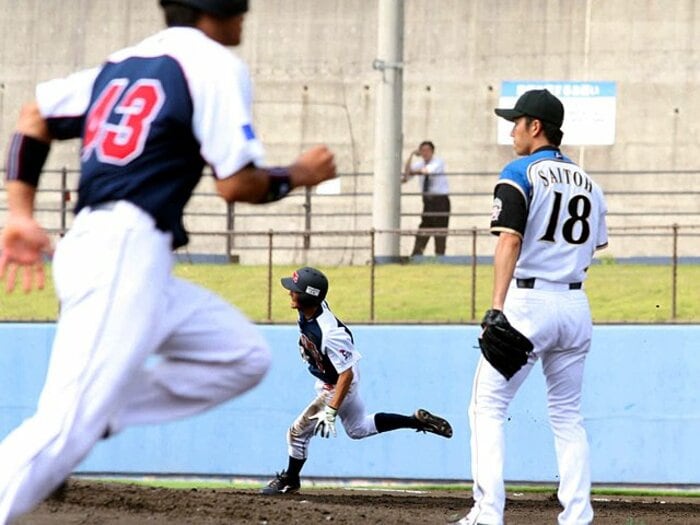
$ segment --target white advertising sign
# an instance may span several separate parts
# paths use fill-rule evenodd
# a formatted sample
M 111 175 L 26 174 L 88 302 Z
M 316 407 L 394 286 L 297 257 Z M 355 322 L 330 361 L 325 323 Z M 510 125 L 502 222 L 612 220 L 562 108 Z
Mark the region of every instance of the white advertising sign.
M 502 81 L 499 108 L 512 108 L 521 94 L 532 89 L 547 89 L 562 101 L 565 111 L 564 122 L 562 128 L 564 133 L 562 145 L 613 145 L 615 140 L 616 100 L 616 82 L 580 81 Z M 497 144 L 513 144 L 510 135 L 512 123 L 498 117 Z

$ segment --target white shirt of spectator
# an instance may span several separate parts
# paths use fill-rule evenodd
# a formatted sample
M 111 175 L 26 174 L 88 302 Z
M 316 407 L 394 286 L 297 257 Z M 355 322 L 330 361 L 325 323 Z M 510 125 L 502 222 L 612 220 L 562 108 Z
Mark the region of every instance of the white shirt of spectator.
M 421 171 L 425 166 L 430 174 L 429 193 L 434 194 L 448 194 L 449 192 L 447 177 L 445 173 L 445 163 L 441 158 L 433 156 L 430 161 L 426 164 L 424 160 L 420 159 L 411 164 L 411 171 Z M 421 175 L 417 175 L 419 191 L 423 191 L 424 180 L 425 176 Z

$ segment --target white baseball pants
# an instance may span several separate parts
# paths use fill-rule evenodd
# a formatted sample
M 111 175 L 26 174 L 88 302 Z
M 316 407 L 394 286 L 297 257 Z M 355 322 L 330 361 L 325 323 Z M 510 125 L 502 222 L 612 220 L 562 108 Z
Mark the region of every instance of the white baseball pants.
M 296 459 L 306 459 L 308 455 L 308 449 L 309 443 L 314 434 L 315 427 L 317 420 L 310 418 L 321 410 L 332 398 L 334 394 L 334 386 L 317 381 L 315 387 L 318 395 L 302 412 L 293 423 L 287 433 L 288 455 Z M 350 388 L 340 407 L 337 415 L 348 436 L 353 439 L 361 439 L 378 433 L 374 420 L 374 414 L 368 414 L 364 402 L 359 393 L 359 370 L 356 365 L 353 369 L 354 378 Z
M 471 452 L 474 506 L 467 517 L 470 522 L 491 525 L 502 525 L 505 501 L 503 473 L 504 465 L 504 424 L 509 404 L 537 360 L 541 359 L 543 372 L 546 379 L 549 421 L 553 432 L 560 479 L 558 497 L 564 509 L 558 516 L 559 525 L 590 524 L 594 518 L 590 500 L 591 481 L 588 443 L 580 412 L 581 392 L 585 358 L 590 348 L 592 325 L 588 300 L 583 290 L 569 290 L 567 285 L 538 281 L 535 289 L 520 289 L 511 285 L 506 297 L 504 312 L 509 321 L 533 342 L 535 355 L 509 382 L 481 356 L 475 375 L 469 412 L 471 431 Z
M 120 201 L 106 208 L 80 211 L 69 233 L 58 243 L 53 269 L 61 310 L 44 388 L 35 413 L 0 443 L 0 525 L 32 509 L 66 478 L 107 431 L 112 434 L 131 424 L 158 423 L 199 413 L 251 389 L 262 379 L 271 362 L 268 347 L 258 330 L 242 314 L 213 293 L 172 276 L 171 236 L 156 229 L 151 217 L 133 205 Z M 146 360 L 156 353 L 160 358 L 156 365 L 146 367 Z

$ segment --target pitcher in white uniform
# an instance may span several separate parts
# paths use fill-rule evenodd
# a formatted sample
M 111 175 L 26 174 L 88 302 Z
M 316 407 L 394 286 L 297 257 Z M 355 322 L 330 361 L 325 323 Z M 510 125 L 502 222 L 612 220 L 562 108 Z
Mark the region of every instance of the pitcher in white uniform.
M 592 323 L 589 305 L 583 284 L 595 251 L 607 245 L 606 206 L 602 191 L 586 172 L 560 152 L 564 111 L 562 103 L 546 89 L 524 92 L 512 109 L 495 109 L 497 115 L 513 122 L 512 136 L 515 152 L 522 157 L 505 166 L 495 187 L 490 231 L 498 237 L 494 258 L 494 282 L 491 308 L 503 311 L 510 323 L 533 342 L 534 351 L 528 363 L 508 381 L 481 356 L 476 370 L 469 409 L 474 507 L 458 523 L 465 525 L 502 525 L 504 521 L 504 425 L 509 404 L 537 361 L 541 361 L 546 380 L 549 420 L 553 431 L 560 481 L 557 495 L 563 508 L 557 519 L 560 525 L 590 524 L 594 518 L 590 499 L 591 479 L 589 461 L 589 448 L 580 410 L 584 363 L 591 344 Z

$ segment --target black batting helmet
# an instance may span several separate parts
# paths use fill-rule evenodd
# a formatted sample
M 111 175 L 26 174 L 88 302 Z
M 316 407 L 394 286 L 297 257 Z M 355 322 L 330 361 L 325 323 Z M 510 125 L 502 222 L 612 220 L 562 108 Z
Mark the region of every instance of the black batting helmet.
M 245 13 L 248 9 L 248 0 L 160 0 L 160 5 L 165 6 L 171 4 L 178 4 L 197 9 L 215 16 L 224 18 Z
M 295 271 L 291 277 L 286 277 L 281 279 L 281 283 L 284 288 L 299 294 L 299 303 L 303 306 L 307 307 L 319 305 L 325 298 L 328 290 L 328 280 L 322 272 L 312 267 L 304 267 Z

